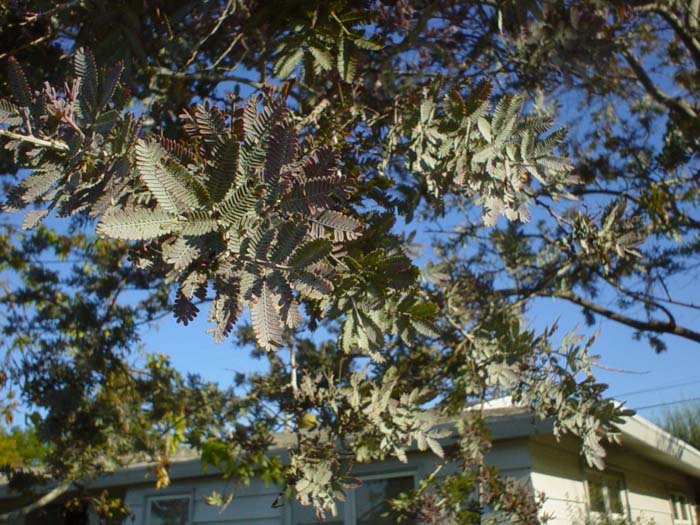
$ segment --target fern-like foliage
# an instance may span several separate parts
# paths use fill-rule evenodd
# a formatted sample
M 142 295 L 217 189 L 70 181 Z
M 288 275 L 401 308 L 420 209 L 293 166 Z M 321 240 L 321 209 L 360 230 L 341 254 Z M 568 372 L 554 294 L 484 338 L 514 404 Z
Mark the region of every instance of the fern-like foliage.
M 284 96 L 265 95 L 251 99 L 240 109 L 226 111 L 205 102 L 182 113 L 188 144 L 177 143 L 161 137 L 140 135 L 140 122 L 112 101 L 120 89 L 121 63 L 101 72 L 89 50 L 80 48 L 74 56 L 74 78 L 59 91 L 47 84 L 42 92 L 32 92 L 18 63 L 11 59 L 7 75 L 15 101 L 0 101 L 0 122 L 19 137 L 9 141 L 19 163 L 33 172 L 12 190 L 5 208 L 20 209 L 32 204 L 45 205 L 28 213 L 23 225 L 31 229 L 53 210 L 62 215 L 83 212 L 98 218 L 97 234 L 117 239 L 150 244 L 148 265 L 165 265 L 171 280 L 179 283 L 174 312 L 180 322 L 189 323 L 199 311 L 196 302 L 204 298 L 211 282 L 214 295 L 209 318 L 215 325 L 212 331 L 217 342 L 229 334 L 244 308 L 249 306 L 259 346 L 270 351 L 282 345 L 282 329 L 299 325 L 300 317 L 299 303 L 303 300 L 321 301 L 332 294 L 340 244 L 357 236 L 361 225 L 344 201 L 349 191 L 335 152 L 327 147 L 302 152 Z
M 139 139 L 134 149 L 134 163 L 138 181 L 149 197 L 145 204 L 132 199 L 122 207 L 107 212 L 99 222 L 98 233 L 122 239 L 147 240 L 158 243 L 164 260 L 171 268 L 171 278 L 179 281 L 176 314 L 181 323 L 188 323 L 196 313 L 192 282 L 202 275 L 214 282 L 214 297 L 209 318 L 216 325 L 211 331 L 218 342 L 229 333 L 244 307 L 249 306 L 257 341 L 262 348 L 273 350 L 281 346 L 283 327 L 298 325 L 298 303 L 302 298 L 320 300 L 332 293 L 334 266 L 330 256 L 337 244 L 355 236 L 360 228 L 360 222 L 340 210 L 347 192 L 345 178 L 339 173 L 337 156 L 329 148 L 300 154 L 296 132 L 283 98 L 268 96 L 265 100 L 251 99 L 242 110 L 228 113 L 204 103 L 184 112 L 186 130 L 191 140 L 187 147 L 163 140 Z
M 43 204 L 45 213 L 35 214 L 23 224 L 27 227 L 35 225 L 52 211 L 63 216 L 83 212 L 96 216 L 105 211 L 123 192 L 131 166 L 132 152 L 140 125 L 131 115 L 122 115 L 123 104 L 114 99 L 122 99 L 120 81 L 124 66 L 119 62 L 104 72 L 100 72 L 91 53 L 88 49 L 79 49 L 74 56 L 73 77 L 60 89 L 45 83 L 42 90 L 32 90 L 20 65 L 13 58 L 8 61 L 7 76 L 13 100 L 0 100 L 0 125 L 6 126 L 13 134 L 6 147 L 13 151 L 15 163 L 34 171 L 31 175 L 9 191 L 5 209 L 20 209 L 30 204 Z
M 419 112 L 399 124 L 398 129 L 410 138 L 408 160 L 409 167 L 417 174 L 423 176 L 435 197 L 439 198 L 450 192 L 465 194 L 482 206 L 484 224 L 491 227 L 501 214 L 509 220 L 529 221 L 530 215 L 528 207 L 537 185 L 551 193 L 563 193 L 571 167 L 568 162 L 557 155 L 555 149 L 564 138 L 564 130 L 551 131 L 552 122 L 546 118 L 522 115 L 524 100 L 521 96 L 503 96 L 491 111 L 490 99 L 492 88 L 489 82 L 482 82 L 472 87 L 466 95 L 455 88 L 441 95 L 438 82 L 430 92 L 424 94 Z
M 312 11 L 301 13 L 294 31 L 290 31 L 280 43 L 273 70 L 276 76 L 285 79 L 299 72 L 307 78 L 322 75 L 336 75 L 340 81 L 350 84 L 357 78 L 358 65 L 369 53 L 381 50 L 383 45 L 376 36 L 367 37 L 365 28 L 374 22 L 372 14 L 356 8 L 348 2 L 338 2 L 334 4 L 333 16 L 320 16 Z

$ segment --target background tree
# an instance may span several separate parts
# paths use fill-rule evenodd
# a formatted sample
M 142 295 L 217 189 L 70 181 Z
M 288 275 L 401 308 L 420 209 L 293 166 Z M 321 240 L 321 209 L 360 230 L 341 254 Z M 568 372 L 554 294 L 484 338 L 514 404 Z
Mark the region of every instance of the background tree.
M 0 464 L 9 466 L 13 468 L 25 467 L 38 464 L 47 452 L 45 448 L 38 440 L 35 432 L 31 428 L 23 429 L 14 426 L 13 428 L 0 430 Z
M 700 406 L 696 403 L 688 403 L 667 410 L 660 416 L 660 425 L 673 435 L 686 442 L 696 448 L 700 448 Z
M 282 7 L 253 1 L 139 3 L 126 1 L 12 2 L 1 9 L 0 56 L 7 61 L 7 85 L 0 105 L 7 212 L 27 208 L 21 233 L 9 218 L 3 240 L 6 370 L 0 381 L 29 410 L 39 438 L 50 446 L 44 474 L 66 483 L 118 467 L 133 452 L 153 458 L 160 485 L 167 483 L 168 456 L 183 441 L 201 450 L 205 460 L 244 480 L 258 471 L 322 514 L 334 512 L 334 495 L 350 485 L 352 464 L 392 456 L 402 459 L 411 443 L 464 465 L 463 474 L 433 480 L 439 501 L 428 490 L 415 494 L 410 511 L 437 521 L 470 523 L 486 503 L 526 523 L 536 520 L 537 506 L 529 495 L 482 463 L 488 440 L 482 420 L 463 417 L 464 404 L 504 393 L 542 417 L 554 417 L 556 431 L 584 436 L 582 451 L 591 464 L 602 465 L 604 440 L 620 416 L 591 371 L 588 343 L 571 336 L 557 343 L 554 326 L 539 334 L 525 327 L 522 314 L 537 298 L 558 298 L 580 306 L 588 320 L 600 315 L 633 328 L 660 352 L 669 334 L 700 342 L 698 331 L 677 321 L 680 312 L 698 307 L 677 294 L 678 278 L 694 273 L 697 250 L 697 2 L 450 2 L 286 2 Z M 229 391 L 176 372 L 162 355 L 143 359 L 134 353 L 142 327 L 170 310 L 186 325 L 206 304 L 215 340 L 226 339 L 247 307 L 252 325 L 237 333 L 269 367 L 265 374 L 239 375 Z M 288 465 L 266 454 L 273 433 L 290 426 L 298 440 Z M 459 419 L 459 444 L 444 451 L 432 426 L 437 414 Z M 56 231 L 38 223 L 50 214 L 69 217 Z M 417 240 L 427 247 L 424 259 L 409 257 Z M 478 502 L 464 501 L 476 483 L 483 491 Z M 556 117 L 556 104 L 578 108 Z M 573 121 L 568 136 L 553 124 Z M 310 414 L 319 424 L 307 430 Z

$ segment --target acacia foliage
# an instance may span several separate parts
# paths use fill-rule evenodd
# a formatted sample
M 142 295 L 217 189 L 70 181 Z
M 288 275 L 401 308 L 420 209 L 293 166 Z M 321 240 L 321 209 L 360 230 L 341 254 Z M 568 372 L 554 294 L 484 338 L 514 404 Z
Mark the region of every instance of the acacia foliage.
M 539 334 L 523 325 L 522 311 L 536 297 L 555 297 L 583 306 L 586 316 L 602 315 L 646 333 L 660 349 L 659 333 L 698 339 L 696 332 L 675 322 L 671 309 L 682 302 L 658 295 L 693 253 L 695 179 L 682 175 L 667 183 L 664 173 L 694 165 L 692 96 L 684 104 L 639 94 L 629 112 L 643 123 L 661 105 L 669 110 L 668 147 L 639 156 L 621 146 L 640 125 L 623 125 L 593 104 L 592 115 L 603 125 L 577 143 L 554 125 L 555 115 L 544 102 L 558 96 L 562 72 L 597 98 L 596 83 L 619 56 L 634 65 L 635 39 L 666 44 L 639 12 L 599 2 L 365 2 L 291 3 L 281 8 L 262 2 L 210 2 L 193 10 L 185 1 L 159 5 L 68 3 L 31 13 L 20 2 L 2 13 L 25 44 L 8 63 L 7 95 L 0 104 L 9 173 L 6 210 L 29 208 L 23 226 L 33 228 L 51 212 L 100 235 L 98 258 L 89 239 L 49 238 L 35 254 L 25 245 L 16 252 L 17 232 L 6 238 L 10 269 L 22 277 L 21 293 L 5 295 L 5 303 L 29 307 L 5 329 L 14 361 L 3 381 L 34 408 L 39 436 L 53 445 L 48 475 L 73 480 L 113 468 L 129 453 L 144 452 L 155 461 L 159 485 L 166 484 L 169 456 L 180 442 L 201 448 L 205 461 L 244 481 L 257 471 L 324 515 L 335 511 L 334 498 L 353 486 L 353 464 L 404 455 L 414 445 L 463 464 L 462 474 L 431 479 L 442 499 L 426 491 L 414 495 L 417 504 L 403 509 L 439 522 L 472 522 L 483 503 L 530 523 L 538 518 L 532 498 L 482 464 L 488 440 L 483 422 L 469 416 L 456 430 L 462 438 L 447 448 L 433 428 L 438 415 L 461 419 L 466 402 L 509 393 L 517 405 L 554 419 L 556 433 L 570 432 L 583 438 L 582 450 L 591 464 L 602 465 L 604 439 L 621 415 L 594 377 L 588 343 L 569 336 L 560 344 L 553 343 L 554 326 Z M 269 365 L 268 373 L 237 377 L 237 390 L 222 391 L 195 378 L 185 379 L 158 356 L 141 370 L 129 352 L 139 328 L 171 306 L 181 323 L 189 323 L 207 301 L 215 340 L 231 334 L 247 305 L 253 328 L 239 333 Z M 99 268 L 98 277 L 76 267 L 67 275 L 23 260 L 53 251 L 85 256 Z M 422 275 L 411 253 L 415 224 L 441 229 L 431 243 L 430 262 Z M 266 454 L 272 433 L 290 426 L 297 436 L 287 465 Z M 42 61 L 37 32 L 51 42 L 71 42 L 73 55 L 46 46 L 62 60 Z M 136 307 L 119 299 L 130 284 L 149 293 Z M 612 94 L 649 85 L 632 65 L 638 81 L 625 87 L 609 80 Z M 684 51 L 673 55 L 678 72 L 692 71 Z M 612 288 L 620 309 L 602 305 L 601 294 Z M 86 298 L 91 304 L 70 324 L 65 319 Z M 644 316 L 622 314 L 635 301 L 643 301 Z M 245 100 L 237 95 L 244 85 L 261 93 Z M 464 502 L 474 486 L 483 487 L 478 501 Z M 234 82 L 234 93 L 224 97 L 219 82 Z M 578 48 L 595 51 L 596 62 L 576 53 Z M 672 156 L 670 146 L 686 150 L 687 157 Z M 619 35 L 615 46 L 605 46 L 609 34 Z M 128 411 L 129 403 L 145 407 L 141 413 Z M 96 35 L 97 26 L 111 27 L 107 35 Z M 45 225 L 32 238 L 48 238 Z M 673 4 L 664 19 L 682 12 Z M 692 31 L 692 17 L 678 19 Z M 307 429 L 310 413 L 319 424 Z M 621 38 L 632 27 L 634 39 Z M 50 394 L 67 390 L 70 398 Z
M 62 97 L 49 86 L 33 95 L 18 64 L 11 62 L 10 77 L 15 101 L 4 101 L 10 146 L 24 165 L 38 169 L 9 191 L 13 208 L 43 202 L 46 207 L 29 212 L 22 225 L 30 230 L 52 209 L 65 216 L 83 212 L 98 217 L 97 234 L 117 240 L 136 241 L 141 266 L 165 268 L 165 279 L 179 282 L 174 305 L 176 317 L 186 323 L 198 312 L 192 298 L 205 299 L 210 279 L 214 290 L 210 315 L 216 340 L 221 340 L 232 330 L 244 305 L 249 305 L 256 345 L 269 353 L 283 346 L 282 328 L 297 329 L 301 320 L 299 301 L 306 301 L 323 317 L 342 319 L 339 339 L 341 353 L 365 355 L 383 364 L 385 337 L 396 336 L 408 346 L 418 337 L 438 338 L 435 304 L 420 297 L 411 261 L 394 245 L 392 252 L 370 251 L 363 266 L 346 251 L 362 225 L 347 202 L 349 189 L 339 169 L 337 154 L 328 146 L 302 153 L 283 96 L 252 100 L 230 114 L 204 103 L 185 113 L 188 144 L 139 136 L 136 117 L 120 111 L 111 99 L 121 73 L 120 65 L 100 79 L 91 52 L 83 48 L 75 55 L 73 88 Z M 505 98 L 487 120 L 484 88 L 477 89 L 476 100 L 465 101 L 454 91 L 447 95 L 448 111 L 437 111 L 429 98 L 422 102 L 420 130 L 425 130 L 427 152 L 412 146 L 418 164 L 447 163 L 440 171 L 452 172 L 454 161 L 460 174 L 453 185 L 435 193 L 440 199 L 446 190 L 488 195 L 487 213 L 502 213 L 513 219 L 524 216 L 528 198 L 519 172 L 525 169 L 554 192 L 567 165 L 551 152 L 558 139 L 538 139 L 548 126 L 532 117 L 519 125 L 520 101 Z M 404 462 L 412 442 L 443 457 L 434 420 L 420 406 L 436 396 L 419 387 L 397 395 L 397 368 L 388 367 L 374 386 L 360 371 L 343 378 L 306 370 L 299 383 L 296 369 L 289 380 L 296 405 L 330 411 L 334 422 L 323 426 L 327 437 L 350 438 L 343 453 L 363 462 L 394 456 Z M 470 350 L 484 353 L 485 364 L 493 369 L 482 385 L 470 384 L 464 394 L 477 395 L 490 387 L 510 387 L 522 401 L 546 413 L 565 396 L 549 399 L 559 386 L 547 376 L 571 373 L 559 366 L 555 354 L 524 348 L 517 365 L 509 364 L 503 350 L 482 342 Z M 344 487 L 341 473 L 349 467 L 314 441 L 301 440 L 291 458 L 288 474 L 301 504 L 313 504 L 320 515 L 335 512 L 335 494 Z M 597 412 L 595 388 L 591 400 L 585 394 L 574 415 L 558 410 L 561 428 L 585 434 L 584 451 L 590 462 L 601 465 L 604 452 L 599 443 Z M 502 181 L 488 188 L 463 189 L 471 171 Z M 384 281 L 369 288 L 356 281 L 362 272 Z M 166 482 L 167 447 L 157 470 L 160 485 Z M 473 151 L 469 165 L 451 150 Z M 30 134 L 25 120 L 15 117 L 23 112 L 32 123 Z M 391 266 L 406 276 L 397 282 Z M 345 275 L 338 292 L 332 282 Z M 548 354 L 549 362 L 537 363 Z M 96 103 L 100 90 L 104 101 Z

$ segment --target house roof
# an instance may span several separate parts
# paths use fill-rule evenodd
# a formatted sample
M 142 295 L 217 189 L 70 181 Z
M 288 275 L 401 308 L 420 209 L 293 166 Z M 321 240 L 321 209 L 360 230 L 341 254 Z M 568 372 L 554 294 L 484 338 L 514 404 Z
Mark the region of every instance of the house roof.
M 624 423 L 620 428 L 622 435 L 622 444 L 661 464 L 669 466 L 696 478 L 700 478 L 700 451 L 689 444 L 677 438 L 645 418 L 635 415 L 625 419 Z
M 619 427 L 621 445 L 626 448 L 665 466 L 671 467 L 690 476 L 700 479 L 700 451 L 689 444 L 671 434 L 642 416 L 637 414 L 624 418 L 624 423 Z M 524 409 L 515 408 L 508 398 L 500 398 L 485 406 L 487 416 L 494 440 L 521 437 L 539 434 L 552 434 L 552 420 L 540 420 Z
M 696 478 L 700 478 L 700 451 L 665 431 L 650 421 L 638 415 L 626 417 L 624 423 L 620 428 L 622 446 L 630 449 L 643 456 Z M 486 402 L 483 406 L 488 424 L 494 441 L 519 438 L 539 434 L 552 434 L 552 421 L 539 419 L 526 409 L 514 406 L 508 397 Z M 197 452 L 191 449 L 181 449 L 171 462 L 170 474 L 173 479 L 202 476 L 201 464 Z M 100 482 L 100 486 L 113 486 L 146 481 L 151 475 L 149 471 L 150 463 L 138 463 L 105 478 Z M 275 446 L 276 450 L 286 450 L 295 443 L 295 436 L 290 433 L 281 433 L 276 436 Z M 448 421 L 444 426 L 453 426 Z M 470 409 L 480 409 L 480 405 Z
M 627 417 L 620 428 L 622 446 L 652 460 L 696 478 L 700 479 L 700 451 L 665 431 L 650 421 L 638 415 Z M 487 402 L 482 406 L 494 441 L 513 439 L 552 433 L 553 425 L 551 420 L 541 420 L 525 409 L 513 405 L 507 397 Z M 153 482 L 152 462 L 136 462 L 127 467 L 92 481 L 87 485 L 95 488 L 105 488 Z M 171 479 L 182 479 L 217 474 L 217 469 L 211 469 L 204 475 L 198 451 L 188 448 L 182 448 L 171 458 L 169 472 Z M 281 433 L 276 436 L 274 448 L 279 451 L 289 449 L 295 442 L 295 436 L 290 433 Z M 8 496 L 6 486 L 0 485 L 0 498 Z M 446 420 L 441 426 L 447 428 L 455 426 Z M 481 405 L 476 405 L 466 410 L 480 409 Z

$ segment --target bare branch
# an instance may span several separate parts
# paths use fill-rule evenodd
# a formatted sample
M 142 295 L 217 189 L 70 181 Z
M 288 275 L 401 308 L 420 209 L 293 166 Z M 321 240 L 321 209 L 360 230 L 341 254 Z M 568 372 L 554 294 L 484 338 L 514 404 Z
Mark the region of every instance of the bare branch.
M 649 306 L 655 308 L 662 310 L 670 320 L 675 319 L 670 310 L 660 303 L 663 302 L 672 305 L 695 309 L 700 309 L 700 305 L 691 302 L 674 300 L 671 296 L 661 277 L 657 277 L 661 282 L 667 296 L 667 298 L 659 297 L 653 295 L 636 292 L 625 287 L 621 284 L 606 276 L 602 272 L 596 271 L 599 276 L 610 285 L 622 293 L 632 298 L 643 302 Z
M 72 481 L 67 481 L 60 484 L 43 496 L 34 502 L 23 507 L 0 515 L 0 523 L 9 522 L 20 519 L 50 503 L 69 490 L 73 483 Z
M 217 20 L 212 30 L 201 39 L 195 46 L 188 60 L 185 65 L 185 69 L 193 63 L 197 56 L 202 45 L 218 31 L 223 23 L 229 16 L 235 12 L 235 4 L 233 0 L 229 0 L 223 11 Z
M 623 50 L 622 54 L 637 78 L 650 96 L 660 104 L 664 105 L 672 112 L 685 118 L 694 119 L 698 118 L 697 112 L 686 102 L 670 96 L 659 88 L 651 79 L 643 67 L 630 52 L 629 50 Z
M 228 73 L 223 73 L 214 72 L 210 73 L 200 72 L 196 72 L 188 73 L 184 72 L 172 71 L 166 68 L 159 68 L 155 73 L 155 75 L 168 77 L 179 78 L 189 81 L 196 81 L 196 80 L 212 82 L 225 82 L 230 81 L 248 85 L 257 89 L 261 89 L 264 87 L 264 83 L 254 81 L 247 77 L 232 75 Z
M 640 7 L 640 11 L 652 12 L 657 14 L 663 18 L 687 48 L 697 67 L 700 68 L 700 42 L 685 28 L 682 20 L 674 13 L 665 6 L 656 4 Z M 689 22 L 693 20 L 693 17 L 689 17 Z M 700 0 L 695 0 L 696 5 Z
M 53 16 L 57 14 L 62 11 L 67 10 L 73 7 L 77 6 L 82 3 L 82 0 L 73 0 L 71 1 L 62 3 L 56 5 L 52 8 L 42 12 L 32 13 L 27 15 L 24 21 L 19 25 L 24 25 L 35 22 L 41 18 L 45 18 Z
M 13 55 L 18 52 L 24 49 L 31 47 L 47 40 L 53 35 L 50 31 L 48 33 L 37 38 L 29 42 L 23 44 L 9 51 L 0 54 L 0 60 L 4 59 L 9 56 Z
M 537 292 L 537 295 L 561 298 L 590 310 L 603 316 L 609 319 L 639 330 L 647 332 L 654 332 L 675 335 L 700 343 L 700 333 L 678 325 L 674 322 L 665 322 L 654 320 L 650 320 L 644 321 L 632 318 L 604 307 L 577 295 L 570 291 L 565 290 L 548 292 L 545 291 Z
M 700 343 L 700 333 L 678 325 L 668 309 L 654 302 L 654 306 L 663 310 L 669 317 L 669 321 L 647 320 L 636 319 L 610 309 L 580 296 L 569 290 L 555 290 L 547 289 L 548 284 L 552 282 L 550 278 L 533 286 L 521 288 L 507 288 L 494 291 L 503 297 L 514 296 L 520 296 L 519 302 L 533 296 L 557 298 L 561 298 L 590 310 L 609 319 L 644 332 L 655 332 L 679 336 Z
M 14 140 L 18 140 L 44 147 L 54 149 L 61 151 L 69 151 L 69 146 L 63 141 L 42 139 L 31 135 L 24 135 L 15 133 L 4 129 L 0 129 L 0 135 Z
M 690 3 L 688 13 L 688 21 L 689 25 L 693 30 L 697 30 L 700 26 L 700 0 L 691 0 Z
M 234 37 L 231 42 L 225 50 L 221 54 L 211 65 L 212 66 L 207 67 L 207 70 L 211 70 L 216 68 L 225 57 L 231 52 L 233 48 L 238 42 L 244 33 L 240 33 Z M 238 67 L 237 66 L 231 67 L 231 70 L 234 70 Z M 243 57 L 247 54 L 247 50 L 245 50 Z

